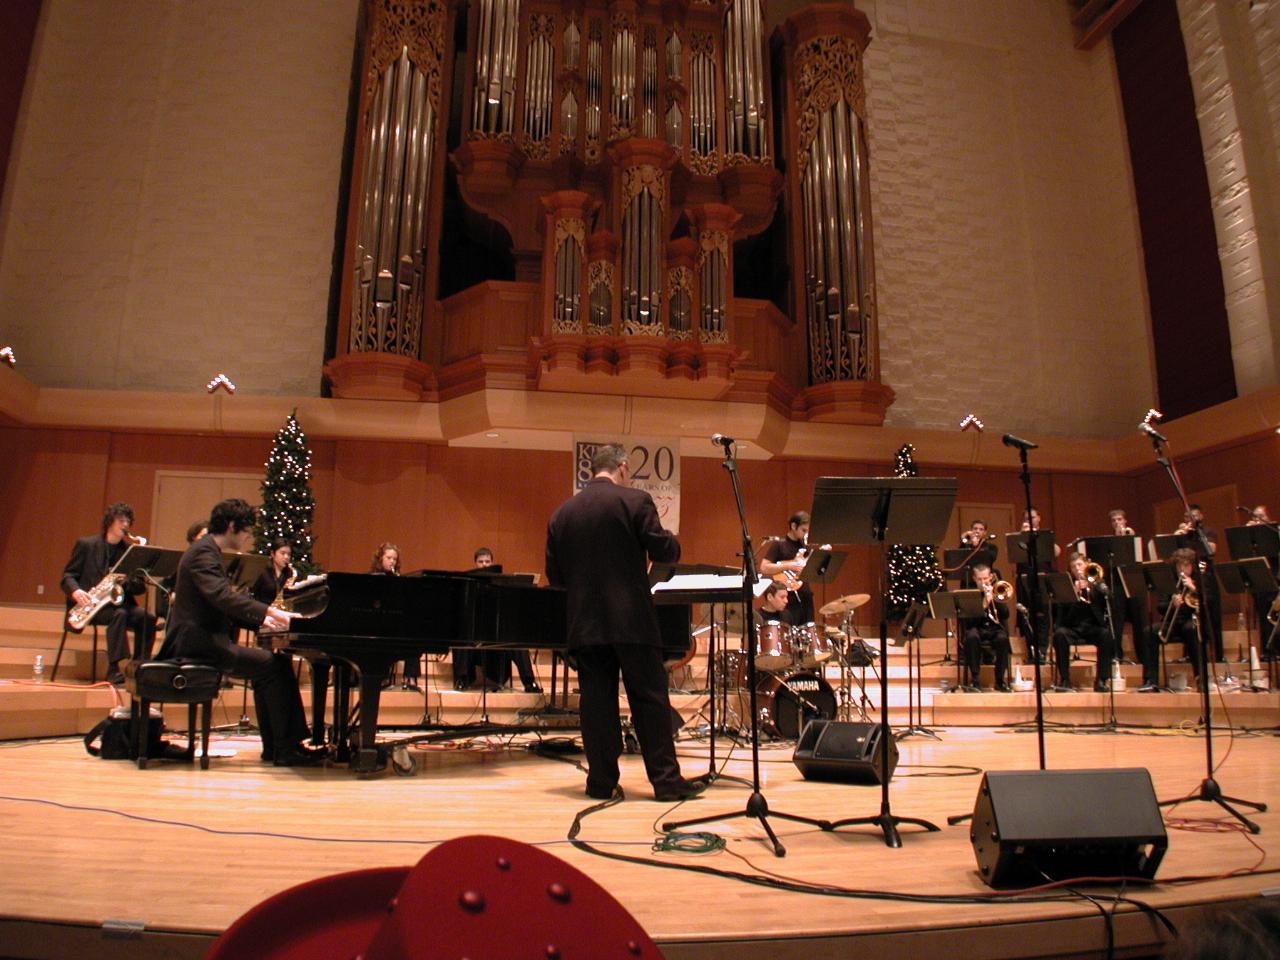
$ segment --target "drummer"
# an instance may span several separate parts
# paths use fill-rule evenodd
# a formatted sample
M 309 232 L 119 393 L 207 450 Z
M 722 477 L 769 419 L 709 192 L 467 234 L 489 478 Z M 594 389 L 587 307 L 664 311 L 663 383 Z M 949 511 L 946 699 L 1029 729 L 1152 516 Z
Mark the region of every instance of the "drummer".
M 775 581 L 768 584 L 760 595 L 756 610 L 757 626 L 762 626 L 768 623 L 780 623 L 786 626 L 793 626 L 794 622 L 788 607 L 789 598 L 787 587 L 782 583 Z

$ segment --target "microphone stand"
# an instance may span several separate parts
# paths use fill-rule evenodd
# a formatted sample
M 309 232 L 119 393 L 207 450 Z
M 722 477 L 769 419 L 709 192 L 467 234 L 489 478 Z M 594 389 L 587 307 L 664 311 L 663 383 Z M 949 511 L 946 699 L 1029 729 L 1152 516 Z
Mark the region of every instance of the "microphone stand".
M 1224 795 L 1214 777 L 1212 734 L 1212 701 L 1209 684 L 1209 659 L 1207 647 L 1214 639 L 1213 632 L 1212 617 L 1208 617 L 1208 603 L 1204 580 L 1213 575 L 1212 556 L 1202 522 L 1192 514 L 1188 498 L 1172 457 L 1162 445 L 1167 440 L 1151 428 L 1145 431 L 1152 441 L 1157 461 L 1165 470 L 1185 511 L 1186 516 L 1192 517 L 1193 527 L 1204 554 L 1204 570 L 1199 563 L 1192 565 L 1192 576 L 1205 616 L 1196 618 L 1199 637 L 1197 654 L 1205 730 L 1206 774 L 1194 796 L 1161 801 L 1157 804 L 1162 807 L 1193 801 L 1215 803 L 1241 823 L 1253 834 L 1261 833 L 1261 827 L 1243 815 L 1232 804 L 1248 807 L 1259 812 L 1266 812 L 1267 804 Z
M 752 776 L 752 792 L 743 810 L 663 824 L 663 831 L 674 831 L 690 826 L 740 817 L 752 818 L 759 821 L 771 844 L 776 857 L 785 857 L 786 851 L 769 823 L 769 816 L 822 828 L 829 826 L 826 821 L 771 810 L 761 790 L 759 740 L 759 724 L 755 659 L 757 650 L 755 617 L 752 613 L 753 585 L 755 581 L 754 556 L 733 448 L 733 441 L 728 438 L 720 438 L 715 441 L 723 446 L 725 458 L 722 465 L 730 477 L 741 527 L 742 544 L 741 549 L 742 568 L 741 601 L 743 605 L 744 634 L 746 639 L 751 722 Z

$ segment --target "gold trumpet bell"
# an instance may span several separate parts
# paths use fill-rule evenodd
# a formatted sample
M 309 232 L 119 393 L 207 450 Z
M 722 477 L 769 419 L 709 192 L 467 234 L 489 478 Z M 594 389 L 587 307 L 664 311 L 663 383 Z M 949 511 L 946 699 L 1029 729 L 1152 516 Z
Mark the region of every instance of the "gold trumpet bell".
M 1085 565 L 1085 579 L 1091 584 L 1096 584 L 1102 582 L 1105 578 L 1105 572 L 1101 565 L 1095 562 L 1090 562 Z

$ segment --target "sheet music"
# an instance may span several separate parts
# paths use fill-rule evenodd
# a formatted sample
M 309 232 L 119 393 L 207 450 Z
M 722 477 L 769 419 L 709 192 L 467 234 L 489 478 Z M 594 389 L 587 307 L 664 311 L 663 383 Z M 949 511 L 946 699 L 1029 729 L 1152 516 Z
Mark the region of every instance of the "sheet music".
M 654 594 L 667 591 L 683 591 L 732 590 L 740 591 L 742 586 L 742 575 L 700 574 L 678 574 L 667 580 L 654 584 L 651 589 Z M 757 579 L 753 587 L 753 593 L 758 597 L 772 580 L 763 577 Z

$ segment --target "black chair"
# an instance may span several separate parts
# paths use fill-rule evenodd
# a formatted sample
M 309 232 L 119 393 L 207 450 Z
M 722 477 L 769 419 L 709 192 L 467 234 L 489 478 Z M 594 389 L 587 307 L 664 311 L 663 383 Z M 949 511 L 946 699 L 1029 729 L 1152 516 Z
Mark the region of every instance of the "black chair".
M 99 642 L 99 626 L 91 623 L 92 635 L 91 678 L 90 683 L 96 683 L 96 667 Z M 64 625 L 50 677 L 50 682 L 55 682 L 60 662 L 65 646 L 69 630 L 64 621 Z
M 177 660 L 144 660 L 130 663 L 126 672 L 126 686 L 132 697 L 131 726 L 136 747 L 138 769 L 146 769 L 148 757 L 148 728 L 151 704 L 188 704 L 188 744 L 186 756 L 188 762 L 194 761 L 197 705 L 202 707 L 200 734 L 202 738 L 201 769 L 209 769 L 208 747 L 210 734 L 212 705 L 220 694 L 223 674 L 214 666 Z

